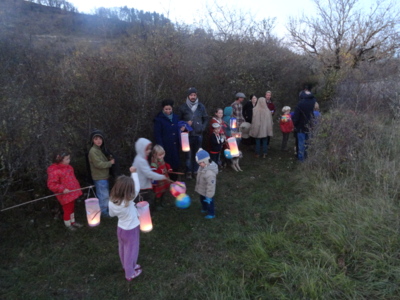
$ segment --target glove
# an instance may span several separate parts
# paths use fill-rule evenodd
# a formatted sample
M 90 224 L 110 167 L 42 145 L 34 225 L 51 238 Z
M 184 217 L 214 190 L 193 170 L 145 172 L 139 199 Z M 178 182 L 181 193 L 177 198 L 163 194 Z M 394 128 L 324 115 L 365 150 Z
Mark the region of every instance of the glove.
M 211 203 L 212 199 L 211 198 L 207 198 L 207 196 L 203 201 L 209 204 Z

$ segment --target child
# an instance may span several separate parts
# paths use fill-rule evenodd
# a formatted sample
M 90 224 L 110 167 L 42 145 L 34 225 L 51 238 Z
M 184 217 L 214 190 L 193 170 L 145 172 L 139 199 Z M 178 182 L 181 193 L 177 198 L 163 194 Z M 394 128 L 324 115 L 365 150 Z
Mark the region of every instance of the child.
M 111 217 L 118 216 L 118 225 L 117 232 L 119 248 L 119 254 L 123 269 L 125 270 L 125 278 L 129 281 L 139 276 L 142 272 L 141 266 L 137 264 L 138 255 L 139 253 L 140 227 L 139 214 L 136 208 L 134 201 L 138 194 L 140 188 L 138 176 L 134 167 L 130 168 L 132 178 L 124 175 L 118 177 L 111 191 L 109 205 L 109 213 Z
M 169 179 L 168 173 L 173 171 L 169 164 L 164 161 L 165 151 L 163 147 L 159 145 L 155 145 L 153 148 L 151 160 L 151 168 L 157 173 L 163 175 Z M 161 209 L 163 204 L 162 201 L 165 192 L 169 190 L 170 182 L 166 180 L 158 180 L 153 183 L 153 190 L 155 194 L 155 201 L 156 209 Z
M 225 135 L 225 130 L 227 126 L 223 120 L 222 118 L 223 116 L 223 109 L 221 108 L 217 108 L 214 113 L 214 117 L 210 120 L 210 123 L 209 132 L 211 136 L 214 131 L 214 128 L 216 128 L 212 126 L 217 123 L 218 124 L 220 125 L 220 130 L 219 134 L 224 135 Z
M 214 205 L 214 199 L 216 184 L 216 176 L 218 173 L 218 167 L 212 160 L 210 164 L 210 157 L 207 151 L 200 148 L 196 155 L 196 160 L 200 167 L 198 173 L 196 181 L 195 191 L 200 194 L 200 200 L 202 207 L 201 212 L 208 214 L 204 217 L 207 219 L 211 219 L 215 218 Z
M 96 193 L 97 197 L 98 197 L 101 210 L 102 217 L 109 217 L 108 211 L 109 191 L 109 183 L 110 169 L 115 162 L 113 158 L 107 157 L 108 153 L 105 147 L 104 135 L 100 130 L 95 130 L 90 134 L 91 148 L 88 156 L 90 165 L 91 175 L 95 185 Z
M 52 192 L 57 194 L 62 193 L 64 194 L 56 196 L 62 206 L 64 214 L 63 215 L 64 224 L 69 230 L 73 231 L 77 228 L 84 226 L 76 222 L 75 221 L 74 211 L 75 201 L 78 197 L 82 195 L 82 191 L 76 189 L 80 189 L 80 185 L 75 176 L 73 168 L 70 164 L 70 154 L 66 151 L 61 151 L 55 155 L 52 165 L 48 167 L 47 172 L 48 176 L 47 185 Z
M 294 127 L 290 113 L 291 109 L 289 106 L 284 106 L 282 109 L 283 114 L 280 118 L 280 126 L 282 133 L 282 141 L 281 150 L 284 151 L 288 151 L 287 144 L 290 133 L 293 131 Z
M 135 144 L 136 155 L 134 160 L 133 165 L 137 170 L 140 186 L 140 193 L 144 201 L 149 202 L 150 207 L 153 212 L 155 207 L 154 200 L 154 194 L 152 188 L 152 181 L 167 180 L 167 177 L 164 175 L 156 173 L 152 171 L 148 162 L 148 157 L 151 151 L 152 143 L 148 139 L 144 138 L 139 138 Z
M 213 123 L 212 125 L 213 129 L 213 133 L 211 135 L 210 140 L 211 144 L 210 153 L 211 160 L 217 164 L 219 166 L 221 165 L 220 160 L 220 153 L 225 140 L 225 138 L 220 129 L 221 127 L 219 123 Z

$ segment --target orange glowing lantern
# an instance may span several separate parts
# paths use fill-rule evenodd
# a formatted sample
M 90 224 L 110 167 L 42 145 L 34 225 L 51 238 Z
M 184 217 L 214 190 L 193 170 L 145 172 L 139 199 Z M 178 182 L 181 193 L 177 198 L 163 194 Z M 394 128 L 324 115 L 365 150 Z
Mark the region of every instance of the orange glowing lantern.
M 186 132 L 182 132 L 181 135 L 181 139 L 182 151 L 185 152 L 189 152 L 190 150 L 189 138 L 189 134 Z
M 237 129 L 237 119 L 235 118 L 230 118 L 230 125 L 231 131 L 236 131 Z
M 85 205 L 87 216 L 88 223 L 90 227 L 94 227 L 100 224 L 101 210 L 100 211 L 99 200 L 96 198 L 90 198 L 85 200 Z
M 231 135 L 232 133 L 232 137 L 237 138 L 241 138 L 242 137 L 242 133 L 240 132 L 232 132 Z
M 150 232 L 153 228 L 152 221 L 150 213 L 149 204 L 147 201 L 141 201 L 136 204 L 136 208 L 137 208 L 139 214 L 140 226 L 140 230 L 143 232 Z
M 230 152 L 232 157 L 238 157 L 239 155 L 239 151 L 238 146 L 236 140 L 236 138 L 232 137 L 231 137 L 227 139 L 229 146 Z

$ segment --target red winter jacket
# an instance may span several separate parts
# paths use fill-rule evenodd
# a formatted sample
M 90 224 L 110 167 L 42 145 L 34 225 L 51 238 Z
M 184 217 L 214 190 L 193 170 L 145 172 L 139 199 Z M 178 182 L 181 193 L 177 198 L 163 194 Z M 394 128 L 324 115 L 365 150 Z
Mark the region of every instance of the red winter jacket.
M 281 116 L 280 121 L 280 126 L 282 133 L 289 133 L 293 131 L 294 127 L 294 125 L 291 118 L 290 114 L 285 114 Z
M 80 185 L 75 176 L 73 168 L 71 165 L 66 165 L 61 163 L 57 164 L 55 163 L 48 167 L 47 172 L 48 176 L 47 185 L 50 190 L 55 194 L 62 193 L 66 189 L 73 190 L 80 189 Z M 82 195 L 82 191 L 80 190 L 56 196 L 61 205 L 64 205 L 71 202 L 75 200 Z

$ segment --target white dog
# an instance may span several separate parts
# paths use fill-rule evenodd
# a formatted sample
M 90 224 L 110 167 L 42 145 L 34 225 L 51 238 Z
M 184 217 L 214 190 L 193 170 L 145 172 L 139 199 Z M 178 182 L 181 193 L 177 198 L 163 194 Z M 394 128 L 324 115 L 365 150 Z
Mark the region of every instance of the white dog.
M 230 164 L 231 166 L 236 172 L 243 171 L 240 167 L 239 162 L 240 160 L 243 156 L 241 151 L 239 151 L 239 155 L 238 157 L 234 157 L 230 159 L 226 158 L 225 165 L 226 167 L 227 162 L 230 161 Z

